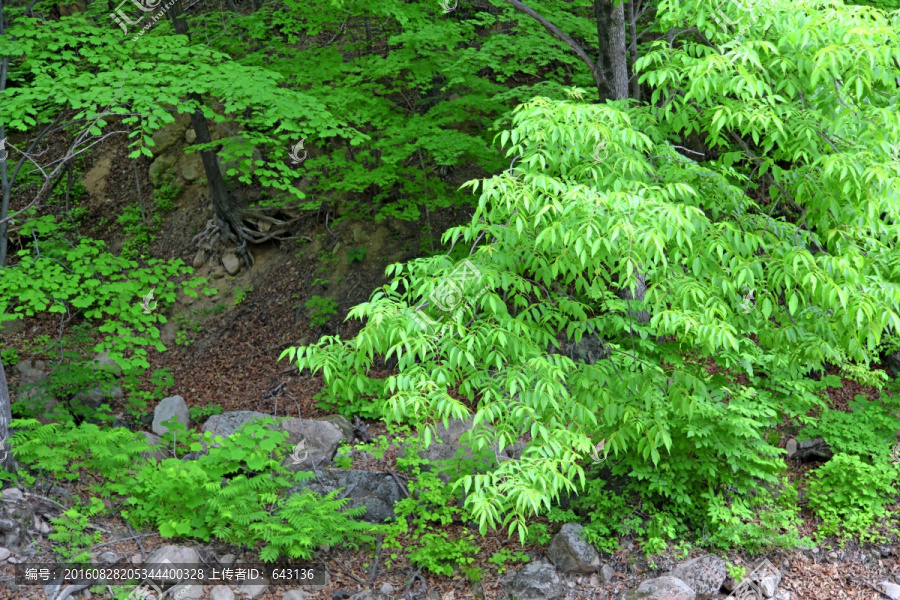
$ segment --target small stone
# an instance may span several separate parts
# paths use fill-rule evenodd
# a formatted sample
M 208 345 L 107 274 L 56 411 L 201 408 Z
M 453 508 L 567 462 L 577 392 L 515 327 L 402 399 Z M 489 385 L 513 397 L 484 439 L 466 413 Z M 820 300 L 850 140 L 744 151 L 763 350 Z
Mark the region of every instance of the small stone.
M 383 583 L 380 589 L 381 593 L 388 595 L 393 594 L 394 592 L 394 587 L 389 583 Z
M 115 563 L 119 560 L 119 556 L 114 552 L 108 551 L 103 553 L 99 556 L 99 560 L 106 564 L 111 564 Z
M 226 273 L 222 266 L 217 265 L 211 273 L 211 279 L 220 279 L 224 277 Z
M 604 584 L 609 583 L 615 576 L 615 570 L 608 564 L 604 564 L 601 569 L 600 575 Z
M 93 596 L 89 589 L 87 589 L 82 592 L 82 597 L 87 600 L 90 600 Z
M 9 558 L 11 556 L 11 552 L 7 549 L 2 547 L 0 547 L 0 562 L 2 562 Z
M 130 559 L 131 564 L 135 565 L 139 565 L 143 562 L 143 558 L 141 554 L 137 553 L 139 554 L 134 554 Z
M 305 600 L 310 597 L 305 591 L 299 590 L 290 590 L 283 595 L 281 600 Z M 210 598 L 210 600 L 215 600 L 211 598 Z
M 900 585 L 895 584 L 889 581 L 883 581 L 878 583 L 876 587 L 880 589 L 888 596 L 893 600 L 900 600 Z
M 798 441 L 794 438 L 790 438 L 786 444 L 786 449 L 788 457 L 794 457 L 798 450 Z
M 569 581 L 567 584 L 567 585 L 570 589 L 574 589 L 576 585 L 577 584 L 573 581 Z
M 189 412 L 183 397 L 176 395 L 164 399 L 155 407 L 152 428 L 153 433 L 160 436 L 164 435 L 169 431 L 167 427 L 161 424 L 168 421 L 173 417 L 187 428 L 190 428 L 190 419 Z
M 235 555 L 229 553 L 222 555 L 219 559 L 219 563 L 225 566 L 229 566 L 233 565 L 236 559 Z
M 181 174 L 183 179 L 187 181 L 194 181 L 200 178 L 200 174 L 195 165 L 188 163 L 182 167 Z
M 778 583 L 780 583 L 780 576 L 775 576 L 773 575 L 762 578 L 758 585 L 766 598 L 773 598 L 777 589 Z
M 775 600 L 791 600 L 792 598 L 791 592 L 787 590 L 783 590 L 778 592 L 775 598 Z
M 223 585 L 216 585 L 211 589 L 209 596 L 209 600 L 234 600 L 234 594 L 230 587 Z
M 240 270 L 240 261 L 238 257 L 233 253 L 226 253 L 222 258 L 222 265 L 227 273 L 232 276 L 237 274 Z
M 599 587 L 601 586 L 601 582 L 599 577 L 595 574 L 596 575 L 592 575 L 589 581 L 590 586 L 595 587 Z
M 194 268 L 198 269 L 206 263 L 208 259 L 206 251 L 204 249 L 200 249 L 195 255 L 192 263 Z
M 196 132 L 192 127 L 187 129 L 185 133 L 185 142 L 189 144 L 193 144 L 196 140 Z
M 16 503 L 24 500 L 24 496 L 21 490 L 17 488 L 9 488 L 3 490 L 0 493 L 0 498 L 4 502 Z

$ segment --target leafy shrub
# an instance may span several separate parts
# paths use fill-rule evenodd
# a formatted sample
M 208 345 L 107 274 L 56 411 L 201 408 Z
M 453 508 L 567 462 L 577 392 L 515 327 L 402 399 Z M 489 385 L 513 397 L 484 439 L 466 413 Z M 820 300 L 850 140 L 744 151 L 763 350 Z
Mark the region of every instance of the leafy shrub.
M 318 327 L 322 326 L 329 322 L 333 316 L 337 315 L 337 303 L 334 299 L 320 296 L 314 294 L 305 304 L 306 308 L 311 311 L 311 327 Z
M 457 540 L 450 540 L 448 534 L 443 533 L 428 533 L 423 535 L 420 540 L 420 547 L 409 553 L 409 558 L 412 563 L 436 574 L 451 576 L 455 568 L 469 565 L 474 561 L 474 557 L 481 549 L 470 542 L 475 538 L 471 535 Z
M 355 262 L 364 262 L 367 251 L 368 248 L 362 247 L 360 248 L 353 248 L 348 251 L 348 263 L 352 264 Z
M 840 533 L 848 534 L 862 534 L 885 517 L 886 513 L 885 507 L 898 493 L 896 482 L 899 473 L 897 466 L 890 463 L 884 453 L 871 465 L 856 455 L 838 452 L 833 458 L 815 470 L 814 475 L 809 485 L 809 504 L 823 521 L 822 536 Z
M 89 535 L 85 531 L 89 524 L 89 518 L 106 511 L 102 501 L 92 497 L 89 504 L 83 513 L 77 506 L 66 511 L 59 517 L 51 520 L 55 531 L 47 536 L 53 543 L 53 552 L 57 554 L 63 562 L 90 564 L 91 560 L 90 548 L 101 541 L 101 533 L 98 529 Z

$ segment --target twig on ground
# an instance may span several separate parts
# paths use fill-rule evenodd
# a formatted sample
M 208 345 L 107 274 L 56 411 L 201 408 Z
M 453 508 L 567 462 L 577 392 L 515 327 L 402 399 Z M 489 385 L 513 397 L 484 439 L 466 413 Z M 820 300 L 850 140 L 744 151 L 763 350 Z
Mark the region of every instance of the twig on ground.
M 375 556 L 374 562 L 368 577 L 365 585 L 367 588 L 371 586 L 373 582 L 378 571 L 378 567 L 383 540 L 385 536 L 379 536 L 376 547 Z
M 407 498 L 411 496 L 406 485 L 401 479 L 398 474 L 391 470 L 392 469 L 387 468 L 386 470 L 395 480 L 398 484 L 401 490 L 405 494 Z
M 147 534 L 141 534 L 109 541 L 93 546 L 93 548 L 98 548 L 104 546 L 126 541 L 139 538 L 148 537 L 159 536 L 159 533 L 151 533 Z

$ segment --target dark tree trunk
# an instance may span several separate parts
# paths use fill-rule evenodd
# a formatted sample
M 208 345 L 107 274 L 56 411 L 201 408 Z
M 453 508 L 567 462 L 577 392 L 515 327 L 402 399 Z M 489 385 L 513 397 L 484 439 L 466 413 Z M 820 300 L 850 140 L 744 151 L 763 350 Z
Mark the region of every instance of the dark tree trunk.
M 628 71 L 626 53 L 624 2 L 615 6 L 614 0 L 594 0 L 594 10 L 597 23 L 599 54 L 596 64 L 596 70 L 604 88 L 601 95 L 607 99 L 614 100 L 628 99 Z
M 204 150 L 200 152 L 205 174 L 210 188 L 211 199 L 220 233 L 225 238 L 229 238 L 233 240 L 241 240 L 240 234 L 243 208 L 228 192 L 220 170 L 216 153 L 211 150 Z M 212 141 L 207 122 L 201 110 L 197 108 L 191 115 L 192 125 L 196 134 L 196 143 L 208 143 Z M 189 32 L 179 0 L 175 2 L 168 12 L 176 34 L 184 35 L 190 38 Z M 192 92 L 187 97 L 199 104 L 203 101 L 198 93 Z
M 4 367 L 0 358 L 0 466 L 8 471 L 15 471 L 15 461 L 11 453 L 11 444 L 9 428 L 12 419 L 10 397 Z
M 627 57 L 630 97 L 635 100 L 640 100 L 640 86 L 638 82 L 638 77 L 634 66 L 638 56 L 637 23 L 638 13 L 635 7 L 636 0 L 628 0 L 626 6 L 626 11 L 628 30 L 628 52 Z

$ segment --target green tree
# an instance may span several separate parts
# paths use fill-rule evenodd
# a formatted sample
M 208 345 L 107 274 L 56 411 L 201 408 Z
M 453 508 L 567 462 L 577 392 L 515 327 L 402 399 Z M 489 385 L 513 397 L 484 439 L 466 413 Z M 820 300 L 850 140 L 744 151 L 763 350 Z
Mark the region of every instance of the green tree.
M 526 433 L 532 437 L 520 459 L 462 479 L 468 502 L 482 528 L 502 524 L 523 533 L 528 515 L 549 511 L 562 494 L 585 488 L 591 454 L 605 446 L 611 471 L 658 513 L 657 530 L 671 517 L 682 526 L 708 526 L 712 542 L 739 544 L 772 539 L 788 522 L 760 482 L 775 482 L 784 465 L 765 433 L 784 416 L 797 417 L 822 404 L 823 384 L 813 376 L 828 363 L 865 384 L 881 386 L 886 374 L 869 369 L 886 345 L 898 343 L 900 294 L 900 190 L 897 28 L 881 13 L 813 0 L 756 4 L 745 13 L 732 6 L 724 26 L 709 18 L 717 2 L 666 0 L 659 4 L 660 32 L 696 28 L 679 43 L 659 40 L 636 65 L 652 96 L 650 107 L 614 101 L 601 105 L 537 98 L 516 110 L 512 127 L 498 137 L 515 164 L 506 172 L 469 186 L 481 193 L 470 224 L 447 231 L 450 254 L 390 267 L 394 280 L 349 314 L 367 322 L 353 340 L 326 337 L 313 346 L 285 351 L 301 367 L 323 372 L 330 400 L 345 407 L 370 403 L 388 419 L 422 424 L 470 414 L 494 427 L 476 441 L 483 448 L 507 446 Z M 376 358 L 398 358 L 398 373 L 382 380 L 367 376 Z M 646 295 L 641 302 L 631 294 L 640 284 L 645 273 Z M 651 317 L 646 323 L 634 317 L 644 308 Z

